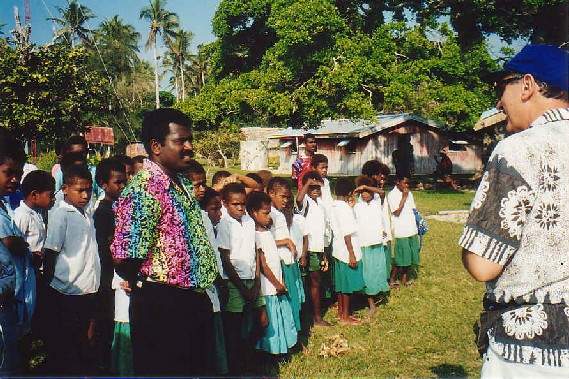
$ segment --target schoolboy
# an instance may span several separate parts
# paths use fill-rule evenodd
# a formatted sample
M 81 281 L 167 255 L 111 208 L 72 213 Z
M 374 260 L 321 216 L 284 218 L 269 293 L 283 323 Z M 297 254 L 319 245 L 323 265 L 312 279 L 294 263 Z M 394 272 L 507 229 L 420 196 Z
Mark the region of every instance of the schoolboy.
M 64 171 L 63 192 L 65 197 L 49 212 L 47 237 L 44 247 L 44 273 L 46 281 L 50 284 L 50 319 L 51 325 L 48 340 L 48 354 L 52 373 L 63 374 L 84 374 L 92 369 L 92 363 L 84 354 L 86 345 L 93 341 L 93 327 L 95 300 L 99 286 L 101 269 L 93 219 L 84 209 L 89 203 L 92 191 L 92 176 L 86 166 L 74 165 Z
M 230 374 L 238 374 L 242 372 L 243 364 L 251 354 L 254 346 L 253 333 L 241 333 L 248 328 L 244 323 L 252 318 L 252 314 L 256 313 L 264 305 L 263 300 L 259 295 L 260 285 L 260 267 L 258 262 L 259 258 L 255 246 L 255 222 L 245 213 L 246 193 L 244 185 L 240 183 L 229 183 L 223 187 L 222 196 L 224 206 L 227 212 L 222 217 L 217 227 L 217 243 L 221 258 L 223 269 L 222 277 L 227 280 L 228 298 L 224 314 L 224 328 L 226 335 L 227 351 Z
M 0 373 L 7 375 L 15 375 L 21 367 L 21 358 L 18 348 L 18 342 L 21 337 L 21 330 L 29 326 L 35 303 L 35 275 L 29 250 L 21 232 L 14 223 L 12 211 L 4 201 L 0 199 L 0 246 L 1 254 L 0 278 L 5 286 L 0 301 L 0 325 L 2 329 L 2 338 L 4 346 L 2 360 L 0 360 Z M 15 192 L 19 185 L 26 157 L 21 143 L 4 131 L 0 131 L 0 198 Z
M 114 323 L 114 292 L 112 285 L 114 270 L 110 246 L 114 234 L 115 226 L 114 213 L 112 208 L 113 204 L 119 197 L 127 182 L 127 172 L 125 162 L 115 158 L 109 158 L 101 161 L 97 167 L 95 178 L 97 183 L 104 191 L 104 198 L 100 200 L 97 208 L 94 213 L 93 217 L 101 267 L 100 284 L 97 296 L 96 328 L 97 354 L 99 369 L 104 373 L 108 373 L 111 366 L 111 355 L 110 357 Z
M 313 318 L 314 324 L 320 326 L 329 326 L 329 323 L 322 319 L 320 302 L 321 292 L 321 271 L 328 271 L 328 261 L 324 254 L 326 221 L 327 221 L 325 208 L 319 199 L 322 193 L 321 190 L 323 183 L 322 177 L 315 171 L 310 171 L 303 175 L 302 186 L 297 195 L 296 200 L 296 205 L 299 213 L 305 216 L 308 230 L 308 250 L 307 257 L 301 260 L 301 265 L 309 272 L 310 292 L 310 296 L 312 304 Z
M 185 173 L 185 175 L 192 183 L 194 190 L 194 195 L 197 200 L 200 201 L 202 200 L 205 194 L 207 186 L 206 183 L 206 172 L 203 166 L 199 162 L 192 158 Z
M 121 154 L 122 155 L 118 155 L 114 156 L 114 159 L 117 160 L 123 164 L 125 169 L 126 177 L 127 181 L 129 181 L 134 175 L 135 174 L 134 169 L 134 162 L 132 158 Z

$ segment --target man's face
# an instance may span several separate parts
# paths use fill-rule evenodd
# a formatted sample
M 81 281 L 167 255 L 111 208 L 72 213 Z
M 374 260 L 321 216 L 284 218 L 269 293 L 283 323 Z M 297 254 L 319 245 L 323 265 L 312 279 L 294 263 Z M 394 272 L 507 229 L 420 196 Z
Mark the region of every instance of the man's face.
M 269 196 L 271 199 L 273 205 L 276 209 L 281 210 L 287 209 L 290 203 L 291 193 L 290 189 L 278 186 L 276 186 L 269 192 Z
M 271 208 L 270 204 L 263 204 L 261 208 L 259 210 L 252 212 L 251 216 L 255 220 L 256 224 L 261 226 L 265 228 L 270 228 L 273 222 L 271 216 L 270 217 Z
M 525 125 L 522 109 L 523 109 L 522 92 L 522 82 L 519 75 L 508 75 L 496 84 L 496 91 L 498 98 L 496 108 L 503 111 L 507 117 L 506 122 L 506 130 L 509 132 L 517 132 L 525 129 L 530 125 Z
M 326 162 L 320 162 L 315 168 L 314 166 L 315 171 L 319 173 L 321 177 L 327 177 L 328 165 L 328 163 Z
M 174 123 L 169 123 L 169 132 L 166 136 L 163 145 L 156 141 L 152 142 L 152 150 L 158 163 L 159 163 L 168 170 L 173 173 L 177 173 L 185 171 L 188 167 L 193 154 L 192 135 L 190 128 L 185 126 Z
M 5 195 L 10 194 L 16 191 L 19 185 L 20 180 L 23 173 L 23 163 L 19 163 L 11 159 L 8 159 L 4 161 L 4 163 L 0 164 L 0 195 Z
M 316 138 L 307 138 L 305 141 L 305 150 L 306 154 L 311 155 L 313 155 L 317 150 Z
M 202 200 L 205 194 L 206 190 L 206 176 L 205 174 L 197 173 L 190 173 L 186 176 L 192 181 L 194 191 L 194 195 L 197 200 Z
M 127 179 L 126 174 L 121 172 L 115 171 L 111 171 L 109 179 L 106 183 L 103 183 L 103 187 L 105 194 L 113 200 L 115 200 L 119 198 L 122 191 L 126 185 Z
M 81 178 L 75 178 L 71 184 L 64 184 L 62 188 L 64 193 L 65 199 L 68 203 L 78 208 L 83 209 L 89 202 L 91 197 L 92 191 L 92 182 L 89 180 Z
M 206 213 L 207 213 L 210 220 L 214 226 L 218 224 L 220 220 L 222 215 L 221 209 L 222 205 L 220 196 L 214 196 L 208 203 L 205 208 Z
M 229 193 L 227 200 L 224 200 L 224 205 L 227 210 L 228 214 L 239 222 L 245 213 L 246 196 L 244 193 Z

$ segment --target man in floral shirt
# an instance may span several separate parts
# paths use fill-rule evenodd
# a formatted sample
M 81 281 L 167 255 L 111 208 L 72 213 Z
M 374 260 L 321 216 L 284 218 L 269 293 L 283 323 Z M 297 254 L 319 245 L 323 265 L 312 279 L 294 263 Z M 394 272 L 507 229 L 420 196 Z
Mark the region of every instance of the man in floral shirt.
M 480 352 L 484 354 L 482 378 L 525 377 L 569 378 L 569 98 L 569 53 L 556 47 L 544 45 L 529 45 L 507 63 L 499 75 L 496 85 L 499 100 L 496 106 L 507 115 L 507 130 L 515 133 L 498 144 L 492 154 L 471 207 L 471 212 L 459 242 L 463 249 L 463 264 L 475 279 L 486 282 L 486 292 L 478 339 Z
M 118 264 L 118 270 L 131 284 L 130 320 L 135 374 L 139 376 L 191 376 L 210 372 L 205 366 L 212 343 L 212 305 L 205 291 L 213 282 L 218 275 L 217 262 L 202 220 L 201 210 L 194 196 L 191 182 L 181 174 L 191 164 L 192 152 L 190 121 L 182 112 L 173 109 L 163 108 L 145 114 L 141 137 L 150 159 L 144 161 L 142 170 L 137 173 L 125 189 L 115 206 L 116 226 L 111 251 Z

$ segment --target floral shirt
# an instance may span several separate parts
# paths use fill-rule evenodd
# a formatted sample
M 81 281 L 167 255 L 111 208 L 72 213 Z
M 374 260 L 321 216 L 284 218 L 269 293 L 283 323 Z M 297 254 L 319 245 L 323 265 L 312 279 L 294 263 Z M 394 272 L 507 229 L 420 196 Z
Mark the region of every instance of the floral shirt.
M 182 176 L 178 177 L 180 185 L 176 185 L 161 169 L 158 165 L 146 159 L 142 170 L 134 176 L 115 205 L 116 226 L 111 251 L 114 258 L 121 259 L 140 259 L 144 260 L 139 273 L 153 281 L 183 288 L 199 288 L 204 289 L 210 286 L 218 274 L 216 258 L 203 223 L 201 211 L 194 197 L 191 182 Z
M 488 334 L 491 348 L 509 361 L 540 365 L 569 367 L 569 108 L 550 110 L 534 121 L 529 129 L 506 138 L 497 145 L 491 156 L 472 204 L 471 211 L 459 243 L 464 248 L 473 253 L 504 266 L 502 274 L 494 280 L 487 283 L 486 299 L 502 307 L 501 315 L 490 328 Z

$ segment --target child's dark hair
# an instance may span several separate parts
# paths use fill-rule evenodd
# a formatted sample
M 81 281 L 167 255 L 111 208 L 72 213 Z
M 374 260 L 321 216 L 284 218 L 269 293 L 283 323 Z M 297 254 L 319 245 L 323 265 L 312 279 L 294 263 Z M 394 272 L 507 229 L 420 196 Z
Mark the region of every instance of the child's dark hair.
M 324 163 L 328 164 L 328 159 L 325 155 L 321 154 L 315 154 L 312 158 L 311 162 L 311 166 L 314 170 L 315 169 L 317 168 L 319 164 Z
M 366 186 L 375 186 L 376 184 L 374 180 L 370 177 L 363 175 L 359 176 L 358 176 L 355 181 L 355 184 L 357 187 L 365 185 Z
M 92 178 L 91 173 L 88 168 L 84 165 L 71 165 L 63 171 L 63 180 L 64 184 L 69 185 L 73 184 L 76 180 L 81 179 L 87 180 L 92 183 Z M 119 163 L 119 164 L 124 171 L 124 166 Z
M 70 150 L 71 146 L 76 145 L 80 145 L 84 146 L 85 150 L 87 150 L 88 146 L 86 139 L 82 136 L 78 135 L 71 135 L 65 142 L 62 148 L 60 153 L 65 154 Z
M 241 194 L 246 195 L 246 191 L 245 186 L 241 183 L 235 182 L 227 184 L 221 191 L 222 198 L 223 200 L 228 201 L 231 194 Z
M 272 192 L 277 190 L 277 188 L 281 188 L 291 190 L 291 186 L 290 182 L 286 179 L 282 177 L 273 177 L 269 182 L 267 186 L 267 192 Z
M 132 160 L 134 164 L 143 164 L 144 160 L 147 158 L 143 155 L 140 155 L 133 157 Z
M 364 175 L 370 177 L 381 174 L 387 176 L 390 174 L 390 170 L 388 166 L 382 163 L 377 160 L 370 160 L 366 162 L 365 162 L 361 170 L 362 175 Z
M 256 173 L 247 173 L 246 176 L 256 181 L 256 182 L 264 187 L 263 179 Z
M 335 192 L 336 196 L 341 196 L 343 197 L 348 196 L 354 191 L 355 187 L 354 182 L 351 180 L 347 178 L 340 178 L 336 181 L 335 188 Z
M 101 161 L 96 169 L 95 180 L 98 185 L 102 187 L 103 183 L 107 183 L 109 181 L 112 171 L 118 172 L 126 174 L 125 164 L 119 160 L 115 158 L 109 158 Z
M 308 133 L 304 134 L 304 140 L 306 141 L 308 139 L 315 139 L 315 135 L 311 133 Z
M 203 166 L 197 160 L 193 159 L 191 159 L 187 168 L 186 173 L 187 174 L 206 175 L 206 172 Z
M 246 209 L 249 214 L 253 212 L 258 211 L 262 206 L 267 205 L 271 206 L 271 200 L 269 196 L 264 192 L 255 191 L 250 193 L 247 198 L 246 205 Z
M 26 155 L 23 147 L 21 143 L 8 132 L 4 130 L 0 130 L 0 164 L 4 164 L 8 160 L 12 160 L 18 163 L 23 165 L 26 161 Z
M 21 187 L 22 195 L 26 198 L 34 191 L 40 192 L 50 191 L 54 191 L 55 187 L 55 181 L 51 174 L 45 171 L 41 170 L 34 170 L 26 175 L 22 182 Z
M 220 170 L 215 173 L 212 178 L 212 186 L 216 185 L 220 181 L 225 178 L 231 176 L 231 173 L 228 171 L 224 170 Z
M 134 162 L 132 158 L 127 156 L 128 155 L 121 154 L 119 155 L 114 156 L 114 159 L 120 162 L 125 166 L 131 166 L 135 163 Z
M 207 187 L 203 198 L 199 201 L 200 207 L 203 211 L 211 201 L 216 197 L 221 197 L 221 194 L 213 189 L 214 188 Z
M 73 166 L 77 164 L 77 162 L 81 161 L 83 163 L 80 165 L 85 165 L 85 167 L 87 163 L 85 154 L 80 152 L 71 152 L 63 155 L 60 163 L 62 171 L 64 171 Z
M 410 176 L 409 175 L 399 174 L 396 177 L 396 182 L 399 182 L 405 179 L 410 179 Z
M 262 180 L 265 187 L 267 187 L 269 182 L 272 178 L 273 177 L 271 171 L 267 170 L 263 169 L 265 170 L 259 170 L 257 173 Z
M 304 186 L 309 179 L 313 179 L 320 182 L 323 182 L 323 178 L 322 177 L 318 172 L 314 171 L 309 171 L 303 176 L 302 181 L 302 183 Z

